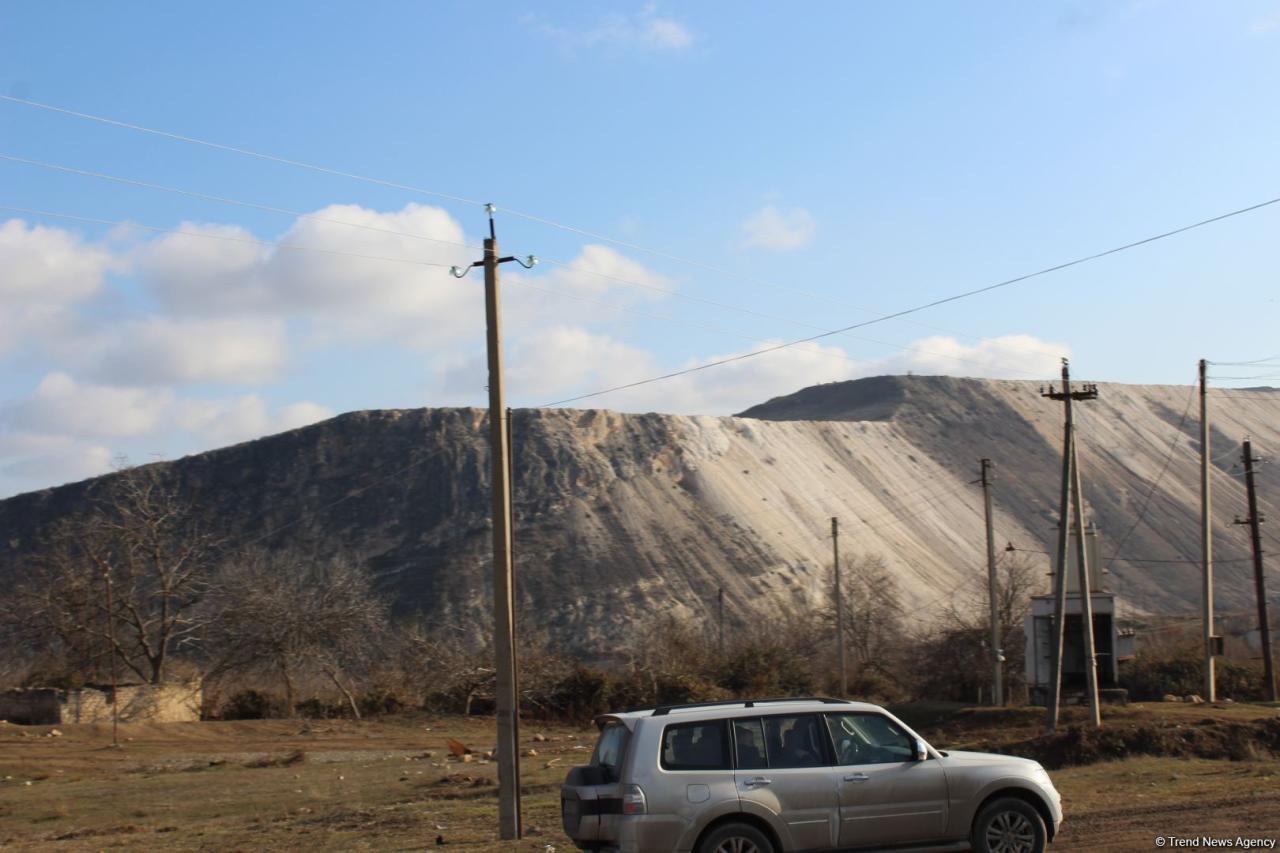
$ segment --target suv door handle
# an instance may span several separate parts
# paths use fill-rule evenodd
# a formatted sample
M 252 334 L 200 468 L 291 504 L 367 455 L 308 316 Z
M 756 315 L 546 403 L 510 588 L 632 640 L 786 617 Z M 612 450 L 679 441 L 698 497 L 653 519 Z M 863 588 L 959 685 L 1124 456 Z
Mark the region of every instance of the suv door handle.
M 843 776 L 844 781 L 849 782 L 863 782 L 868 781 L 870 777 L 864 773 L 856 773 L 854 774 Z
M 770 785 L 772 780 L 765 777 L 754 777 L 746 780 L 743 784 L 747 787 L 764 786 Z

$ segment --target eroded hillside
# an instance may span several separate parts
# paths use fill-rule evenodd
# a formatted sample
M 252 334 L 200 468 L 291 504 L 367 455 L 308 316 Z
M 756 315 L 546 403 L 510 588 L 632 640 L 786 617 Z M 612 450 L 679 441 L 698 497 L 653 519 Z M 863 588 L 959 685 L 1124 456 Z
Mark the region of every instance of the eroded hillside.
M 733 623 L 764 625 L 775 601 L 810 601 L 825 594 L 829 576 L 831 515 L 841 518 L 844 551 L 880 554 L 895 572 L 913 619 L 928 620 L 950 599 L 984 587 L 981 494 L 973 484 L 981 456 L 996 462 L 996 537 L 1028 551 L 1049 551 L 1055 534 L 1061 428 L 1061 406 L 1042 398 L 1035 383 L 929 377 L 880 377 L 810 388 L 728 418 L 622 414 L 595 410 L 520 410 L 515 413 L 517 559 L 522 613 L 574 644 L 588 646 L 656 612 L 709 620 L 720 587 Z M 487 621 L 488 529 L 486 415 L 472 408 L 352 412 L 317 425 L 161 465 L 216 527 L 237 542 L 310 554 L 346 553 L 372 566 L 403 612 L 419 610 L 481 634 Z M 1190 561 L 1198 555 L 1198 425 L 1189 387 L 1101 385 L 1099 400 L 1079 406 L 1084 487 L 1110 556 L 1139 515 L 1152 484 L 1168 468 L 1120 557 Z M 1263 453 L 1280 448 L 1280 391 L 1238 391 L 1214 404 L 1214 435 L 1219 607 L 1246 608 L 1253 598 L 1246 537 L 1231 521 L 1244 511 L 1237 442 L 1249 434 Z M 1112 564 L 1108 583 L 1134 610 L 1191 612 L 1199 600 L 1196 565 L 1119 559 Z M 0 523 L 6 531 L 5 572 L 15 572 L 41 528 L 84 501 L 85 483 L 0 501 Z M 1274 465 L 1259 472 L 1264 511 L 1279 506 Z

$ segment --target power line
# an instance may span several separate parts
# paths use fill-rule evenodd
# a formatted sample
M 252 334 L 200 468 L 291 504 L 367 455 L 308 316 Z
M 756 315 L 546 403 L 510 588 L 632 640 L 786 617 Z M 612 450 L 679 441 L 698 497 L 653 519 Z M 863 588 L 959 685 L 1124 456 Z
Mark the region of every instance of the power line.
M 211 141 L 8 95 L 0 95 L 2 100 L 77 118 L 254 158 L 390 188 L 412 192 L 475 206 L 483 206 L 481 202 L 415 186 L 345 171 Z M 600 233 L 556 222 L 524 211 L 504 209 L 504 213 L 632 250 L 664 258 L 708 271 L 729 279 L 747 282 L 756 286 L 779 290 L 869 313 L 877 313 L 871 309 L 855 306 L 823 294 L 742 276 L 703 262 L 624 241 Z M 992 339 L 916 323 L 924 328 L 986 341 Z M 1046 348 L 1022 347 L 1050 353 Z
M 278 242 L 264 241 L 251 238 L 167 228 L 147 225 L 128 220 L 111 220 L 15 206 L 0 205 L 1 210 L 108 226 L 132 227 L 152 232 L 262 246 L 268 248 L 315 253 L 438 268 L 446 268 L 451 265 L 421 260 L 375 255 Z
M 480 251 L 481 247 L 459 242 L 430 237 L 415 233 L 320 216 L 292 209 L 147 182 L 115 175 L 1 153 L 1 160 L 157 191 L 223 204 L 247 208 L 309 220 Z M 570 263 L 542 257 L 540 261 L 569 270 L 606 279 L 630 286 L 654 291 L 673 297 L 810 329 L 825 330 L 819 326 L 731 304 L 724 303 L 652 284 L 633 280 Z M 852 339 L 984 367 L 998 367 L 1006 371 L 1031 376 L 1041 374 L 1008 365 L 977 361 L 949 354 L 934 352 L 915 346 L 897 344 L 849 335 Z M 771 343 L 757 337 L 733 332 L 725 333 L 759 343 Z M 841 354 L 831 353 L 818 349 L 808 349 L 822 354 L 836 356 L 855 362 L 860 360 Z M 642 313 L 617 306 L 616 310 Z M 1016 347 L 1041 351 L 1039 347 Z M 597 300 L 597 304 L 615 307 Z M 559 293 L 570 298 L 577 298 L 569 294 Z M 682 322 L 668 318 L 668 322 Z M 550 294 L 558 291 L 546 290 Z
M 1183 414 L 1175 430 L 1175 434 L 1169 445 L 1168 450 L 1162 463 L 1158 474 L 1145 495 L 1137 516 L 1132 524 L 1118 543 L 1116 549 L 1117 554 L 1122 550 L 1138 527 L 1145 519 L 1153 497 L 1168 470 L 1173 457 L 1180 442 L 1183 437 L 1182 430 L 1191 412 L 1196 394 L 1196 388 L 1192 385 Z M 1104 571 L 1108 570 L 1118 557 L 1112 556 L 1104 566 Z
M 373 184 L 422 194 L 481 207 L 481 202 L 408 185 L 227 145 L 171 132 L 7 95 L 0 95 L 0 99 L 77 118 L 193 144 Z M 503 209 L 512 215 L 570 232 L 710 271 L 726 278 L 791 293 L 869 313 L 877 313 L 871 309 L 855 306 L 822 294 L 737 275 L 713 265 L 620 240 L 602 234 L 571 226 L 521 211 Z M 988 342 L 993 339 L 919 323 L 913 323 L 923 328 Z M 1046 348 L 1022 345 L 1017 348 L 1057 355 Z
M 174 140 L 330 175 L 395 189 L 417 193 L 473 206 L 484 207 L 482 202 L 406 184 L 376 178 L 215 142 L 55 106 L 9 95 L 0 94 L 0 100 L 24 105 L 77 118 Z
M 151 183 L 109 174 L 20 157 L 0 152 L 0 160 L 4 160 L 51 170 L 108 181 L 130 186 L 180 195 L 206 201 L 293 216 L 297 218 L 371 231 L 464 248 L 471 250 L 482 251 L 482 247 L 382 227 L 319 216 L 301 211 L 204 193 L 175 187 Z
M 1280 362 L 1280 355 L 1247 361 L 1208 361 L 1208 364 L 1220 366 L 1249 366 L 1271 362 Z
M 1262 202 L 1202 220 L 1099 252 L 1054 265 L 1026 274 L 935 300 L 916 306 L 813 336 L 739 355 L 721 359 L 660 375 L 545 404 L 549 407 L 599 396 L 645 385 L 744 360 L 903 316 L 1016 284 L 1034 278 L 1082 264 L 1177 235 L 1204 226 L 1280 203 L 1280 196 Z

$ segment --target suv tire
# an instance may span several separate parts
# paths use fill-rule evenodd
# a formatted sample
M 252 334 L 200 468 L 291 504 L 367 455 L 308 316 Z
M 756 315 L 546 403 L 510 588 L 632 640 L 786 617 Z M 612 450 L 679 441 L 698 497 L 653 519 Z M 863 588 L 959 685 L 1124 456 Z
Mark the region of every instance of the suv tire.
M 768 837 L 754 826 L 745 823 L 733 822 L 718 827 L 706 836 L 697 849 L 697 853 L 775 853 L 775 847 Z
M 1005 797 L 994 801 L 981 810 L 974 822 L 970 839 L 973 850 L 979 853 L 1044 853 L 1047 841 L 1047 834 L 1044 822 L 1038 811 L 1024 800 L 1013 797 Z

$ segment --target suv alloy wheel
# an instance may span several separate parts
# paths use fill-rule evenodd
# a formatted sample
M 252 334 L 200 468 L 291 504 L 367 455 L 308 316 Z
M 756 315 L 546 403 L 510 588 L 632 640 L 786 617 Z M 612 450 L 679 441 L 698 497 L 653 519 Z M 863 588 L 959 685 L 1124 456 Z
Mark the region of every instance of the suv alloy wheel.
M 1015 798 L 1002 798 L 985 807 L 975 820 L 971 840 L 973 850 L 983 853 L 1041 853 L 1045 850 L 1047 833 L 1043 820 L 1035 808 L 1023 800 Z
M 749 824 L 735 822 L 723 825 L 709 834 L 698 848 L 698 853 L 774 853 L 774 846 L 764 834 Z

